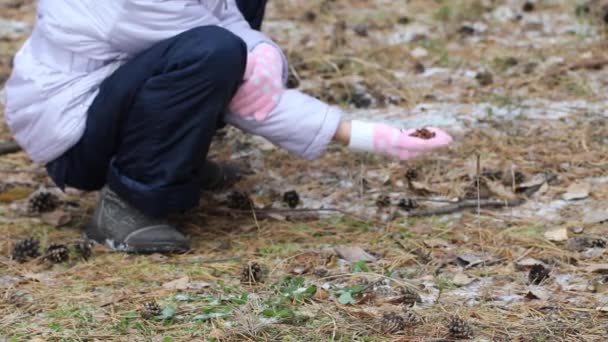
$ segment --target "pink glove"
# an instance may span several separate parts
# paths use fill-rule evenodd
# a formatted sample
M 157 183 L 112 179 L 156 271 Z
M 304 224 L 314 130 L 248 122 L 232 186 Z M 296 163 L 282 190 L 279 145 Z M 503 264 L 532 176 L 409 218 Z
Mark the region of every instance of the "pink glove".
M 254 48 L 252 52 L 248 54 L 247 60 L 247 64 L 243 83 L 238 90 L 229 105 L 229 110 L 234 113 L 244 117 L 249 117 L 253 116 L 257 121 L 263 121 L 268 115 L 277 105 L 284 90 L 282 79 L 283 60 L 278 50 L 270 44 L 263 43 Z
M 349 146 L 353 150 L 372 152 L 392 156 L 402 160 L 407 160 L 417 157 L 422 154 L 441 148 L 449 146 L 453 140 L 451 136 L 438 128 L 430 127 L 425 128 L 428 134 L 427 139 L 421 137 L 417 137 L 417 129 L 413 129 L 403 130 L 384 124 L 371 123 L 358 121 L 352 121 L 351 126 L 351 136 Z

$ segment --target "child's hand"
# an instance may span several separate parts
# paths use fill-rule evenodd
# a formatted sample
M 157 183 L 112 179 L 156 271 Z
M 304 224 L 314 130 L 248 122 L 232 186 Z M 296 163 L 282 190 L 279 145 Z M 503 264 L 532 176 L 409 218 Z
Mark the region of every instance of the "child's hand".
M 355 150 L 372 152 L 392 156 L 404 160 L 411 159 L 440 148 L 449 146 L 453 140 L 449 134 L 440 129 L 432 127 L 428 127 L 420 130 L 414 129 L 403 130 L 384 124 L 353 121 L 350 128 L 350 132 L 349 147 Z
M 278 50 L 269 44 L 261 44 L 252 50 L 248 55 L 246 69 L 243 83 L 238 90 L 229 105 L 230 111 L 244 117 L 248 117 L 252 116 L 258 121 L 263 121 L 267 116 L 277 105 L 284 90 L 282 79 L 282 58 Z

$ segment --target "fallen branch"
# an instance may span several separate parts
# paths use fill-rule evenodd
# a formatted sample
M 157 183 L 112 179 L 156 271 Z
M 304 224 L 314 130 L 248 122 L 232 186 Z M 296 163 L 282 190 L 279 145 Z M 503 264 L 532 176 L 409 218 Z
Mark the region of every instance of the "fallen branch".
M 14 153 L 18 152 L 22 149 L 21 148 L 16 142 L 12 141 L 8 141 L 4 142 L 0 142 L 0 156 L 2 155 Z
M 292 220 L 294 221 L 313 220 L 317 220 L 320 218 L 320 214 L 324 212 L 334 212 L 355 218 L 359 220 L 368 222 L 371 219 L 362 217 L 352 213 L 339 209 L 330 208 L 312 209 L 306 209 L 255 209 L 255 214 L 258 219 Z M 233 209 L 224 207 L 219 207 L 215 208 L 204 208 L 202 212 L 213 215 L 242 216 L 252 216 L 252 210 Z
M 504 200 L 486 199 L 478 200 L 474 199 L 468 200 L 464 200 L 451 204 L 438 207 L 413 210 L 409 212 L 408 217 L 421 217 L 437 215 L 443 215 L 455 213 L 466 209 L 489 208 L 501 208 L 518 206 L 524 203 L 526 199 L 520 198 L 512 200 Z

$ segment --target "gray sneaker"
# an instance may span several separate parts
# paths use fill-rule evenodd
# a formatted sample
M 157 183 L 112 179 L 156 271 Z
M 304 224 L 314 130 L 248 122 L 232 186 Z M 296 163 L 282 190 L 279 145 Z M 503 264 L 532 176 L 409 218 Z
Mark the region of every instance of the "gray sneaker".
M 104 187 L 100 193 L 100 198 L 96 209 L 90 222 L 86 227 L 85 233 L 88 238 L 99 243 L 104 243 L 114 250 L 130 253 L 139 253 L 143 254 L 184 252 L 189 250 L 189 241 L 179 232 L 165 220 L 156 219 L 148 217 L 133 207 L 108 188 Z

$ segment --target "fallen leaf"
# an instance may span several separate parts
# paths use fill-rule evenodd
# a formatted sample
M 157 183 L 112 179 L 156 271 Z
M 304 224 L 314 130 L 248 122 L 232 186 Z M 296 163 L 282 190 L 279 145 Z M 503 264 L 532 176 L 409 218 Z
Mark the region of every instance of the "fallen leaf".
M 408 185 L 410 190 L 414 192 L 416 195 L 423 196 L 427 196 L 438 193 L 439 192 L 431 188 L 425 184 L 420 182 L 409 180 L 408 181 Z
M 515 263 L 516 269 L 520 270 L 525 270 L 530 268 L 536 265 L 540 265 L 546 268 L 548 267 L 545 263 L 539 260 L 532 258 L 525 258 L 521 260 L 520 260 Z
M 601 306 L 596 308 L 597 311 L 602 312 L 608 312 L 608 305 L 604 305 L 606 306 Z
M 187 284 L 187 289 L 198 290 L 205 289 L 211 287 L 212 284 L 204 281 L 194 281 Z
M 1 276 L 0 277 L 0 288 L 10 288 L 16 285 L 21 282 L 22 278 L 17 276 L 9 275 L 3 275 Z
M 41 283 L 45 285 L 50 286 L 54 285 L 56 282 L 55 278 L 53 277 L 48 273 L 43 272 L 37 273 L 31 272 L 27 272 L 23 274 L 23 275 L 26 279 L 33 280 Z
M 318 287 L 313 297 L 313 299 L 317 300 L 318 301 L 327 301 L 329 298 L 329 292 L 322 288 Z
M 424 240 L 424 244 L 429 248 L 445 248 L 449 246 L 449 243 L 445 240 L 437 238 L 433 239 L 430 239 Z
M 21 186 L 16 186 L 0 193 L 0 203 L 11 203 L 18 200 L 22 200 L 27 198 L 34 192 L 33 188 Z
M 165 255 L 159 253 L 155 253 L 151 255 L 150 254 L 149 258 L 154 261 L 161 262 L 163 262 L 169 259 L 169 257 Z
M 166 283 L 161 286 L 164 288 L 170 290 L 183 290 L 188 289 L 189 282 L 189 278 L 190 277 L 187 276 L 180 278 Z
M 608 264 L 593 264 L 588 266 L 584 269 L 588 272 L 593 273 L 600 273 L 604 274 L 608 273 Z
M 583 199 L 588 197 L 590 193 L 591 189 L 591 184 L 587 182 L 578 182 L 570 185 L 567 190 L 562 196 L 563 199 L 568 201 L 573 200 Z
M 540 287 L 536 286 L 531 286 L 525 296 L 527 299 L 534 300 L 547 300 L 549 297 L 549 293 L 544 289 Z
M 547 175 L 543 173 L 541 174 L 537 174 L 532 177 L 529 181 L 519 184 L 516 188 L 516 192 L 520 193 L 523 192 L 528 192 L 533 193 L 537 191 L 547 182 Z
M 561 228 L 556 228 L 549 230 L 544 233 L 545 238 L 551 241 L 557 242 L 561 241 L 565 241 L 568 240 L 568 232 L 567 228 L 563 227 L 559 227 Z
M 484 262 L 484 259 L 480 258 L 474 255 L 468 254 L 466 255 L 460 255 L 456 258 L 456 262 L 461 266 L 466 267 L 472 267 L 479 264 Z
M 376 257 L 370 254 L 360 247 L 358 246 L 353 246 L 343 245 L 335 247 L 335 250 L 339 257 L 349 262 L 366 261 L 370 262 L 374 262 L 378 260 Z
M 493 181 L 485 179 L 484 180 L 484 181 L 489 191 L 494 195 L 501 199 L 508 200 L 513 200 L 517 199 L 517 197 L 512 191 L 508 189 L 501 183 L 497 181 Z
M 470 284 L 475 280 L 463 273 L 459 273 L 455 275 L 452 280 L 452 283 L 457 286 L 465 286 Z
M 60 209 L 54 211 L 41 214 L 41 220 L 45 223 L 56 228 L 64 226 L 71 222 L 72 218 L 70 214 Z
M 593 211 L 588 212 L 584 215 L 583 222 L 585 224 L 595 224 L 604 222 L 608 221 L 608 208 L 604 208 L 604 209 L 593 210 Z

